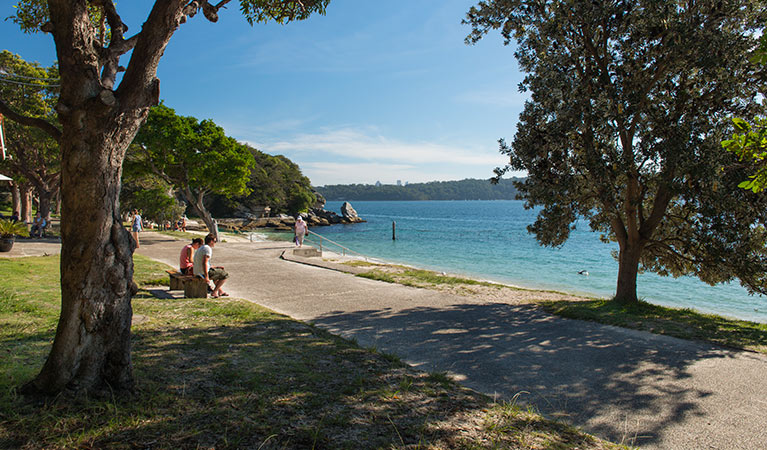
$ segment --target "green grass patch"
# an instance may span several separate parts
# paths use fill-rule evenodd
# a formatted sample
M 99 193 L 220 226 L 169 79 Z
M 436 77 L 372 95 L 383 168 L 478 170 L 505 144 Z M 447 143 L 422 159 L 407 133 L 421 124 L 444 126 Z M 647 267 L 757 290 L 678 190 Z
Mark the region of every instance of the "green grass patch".
M 78 448 L 146 448 L 161 449 L 194 448 L 238 449 L 329 448 L 440 448 L 473 449 L 496 448 L 621 448 L 530 412 L 491 403 L 489 399 L 454 383 L 447 375 L 419 373 L 398 360 L 245 301 L 233 299 L 157 299 L 142 290 L 132 301 L 136 319 L 133 325 L 133 363 L 137 386 L 134 396 L 103 399 L 57 397 L 43 400 L 20 397 L 15 388 L 35 375 L 46 358 L 55 330 L 60 300 L 58 289 L 58 256 L 39 258 L 0 259 L 0 368 L 0 448 L 51 449 Z M 164 266 L 136 256 L 136 281 L 151 282 Z
M 395 277 L 388 273 L 377 271 L 371 271 L 367 272 L 361 273 L 356 276 L 364 278 L 391 283 L 396 283 L 399 281 Z
M 418 282 L 430 284 L 464 285 L 501 286 L 492 283 L 484 282 L 471 279 L 440 274 L 432 271 L 417 269 L 409 269 L 403 272 L 403 276 L 408 277 Z
M 134 281 L 140 286 L 154 286 L 169 285 L 169 279 L 166 269 L 178 270 L 171 267 L 166 264 L 155 261 L 147 257 L 138 254 L 134 254 Z
M 767 324 L 731 319 L 711 314 L 705 314 L 689 309 L 679 309 L 660 306 L 641 301 L 634 305 L 627 305 L 609 300 L 592 300 L 580 302 L 569 302 L 565 301 L 541 303 L 545 309 L 555 314 L 570 318 L 585 320 L 672 336 L 685 339 L 706 341 L 725 346 L 767 353 Z
M 392 283 L 402 284 L 407 286 L 431 288 L 435 287 L 480 286 L 494 287 L 500 289 L 509 287 L 498 284 L 442 274 L 432 271 L 396 265 L 386 265 L 370 263 L 362 261 L 351 261 L 344 264 L 354 267 L 370 267 L 371 270 L 356 275 L 357 276 L 370 279 Z

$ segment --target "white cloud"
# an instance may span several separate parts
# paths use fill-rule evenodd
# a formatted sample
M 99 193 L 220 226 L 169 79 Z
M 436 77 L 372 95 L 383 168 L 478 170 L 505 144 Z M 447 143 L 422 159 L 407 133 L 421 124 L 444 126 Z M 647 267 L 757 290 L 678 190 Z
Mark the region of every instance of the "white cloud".
M 426 171 L 422 166 L 370 163 L 342 162 L 334 163 L 314 162 L 299 163 L 303 173 L 311 179 L 313 185 L 318 186 L 336 184 L 372 184 L 378 181 L 384 184 L 395 184 L 397 180 L 401 180 L 403 184 L 407 182 L 412 183 L 417 183 L 433 181 L 458 180 L 466 178 L 490 178 L 490 170 L 478 171 L 474 173 L 468 173 L 463 169 L 455 167 L 437 171 Z
M 494 148 L 479 149 L 428 142 L 404 142 L 377 135 L 369 135 L 354 129 L 341 129 L 319 133 L 298 135 L 292 139 L 263 144 L 263 150 L 269 153 L 300 156 L 301 159 L 314 161 L 331 158 L 349 158 L 354 160 L 370 162 L 377 161 L 384 164 L 402 164 L 421 165 L 425 164 L 493 167 L 498 164 L 499 158 Z

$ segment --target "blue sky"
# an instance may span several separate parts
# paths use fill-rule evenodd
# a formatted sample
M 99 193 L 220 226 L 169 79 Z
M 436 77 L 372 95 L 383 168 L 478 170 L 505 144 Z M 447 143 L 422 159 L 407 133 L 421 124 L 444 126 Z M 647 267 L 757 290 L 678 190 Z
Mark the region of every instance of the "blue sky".
M 234 1 L 214 25 L 199 15 L 178 28 L 160 64 L 161 98 L 180 114 L 212 119 L 234 137 L 270 154 L 283 154 L 298 164 L 314 185 L 381 182 L 386 184 L 491 177 L 493 168 L 507 161 L 498 151 L 498 138 L 512 139 L 526 95 L 516 89 L 522 78 L 510 47 L 504 46 L 499 33 L 491 34 L 475 46 L 466 46 L 463 40 L 471 29 L 460 22 L 476 0 L 332 0 L 326 15 L 286 25 L 247 25 Z M 0 22 L 1 47 L 19 54 L 25 59 L 50 66 L 55 60 L 53 41 L 49 35 L 23 35 L 11 21 Z M 153 2 L 148 0 L 123 0 L 116 3 L 131 34 L 139 30 Z M 14 13 L 10 1 L 0 8 L 3 18 Z

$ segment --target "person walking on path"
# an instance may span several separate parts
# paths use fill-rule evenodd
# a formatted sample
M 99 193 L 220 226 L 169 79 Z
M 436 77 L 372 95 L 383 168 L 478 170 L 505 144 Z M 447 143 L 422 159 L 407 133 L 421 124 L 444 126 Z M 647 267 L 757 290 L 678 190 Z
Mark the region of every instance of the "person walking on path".
M 296 220 L 295 227 L 295 244 L 299 247 L 301 247 L 303 243 L 305 235 L 308 234 L 308 227 L 306 223 L 303 219 L 301 215 L 298 215 Z
M 193 259 L 195 251 L 199 249 L 203 244 L 203 240 L 200 238 L 194 238 L 191 244 L 188 244 L 183 247 L 180 254 L 180 258 L 179 262 L 180 272 L 185 275 L 193 275 L 193 271 L 194 261 Z
M 131 222 L 131 227 L 132 235 L 136 243 L 136 248 L 140 248 L 138 232 L 143 231 L 143 227 L 142 220 L 141 216 L 139 214 L 137 209 L 134 209 L 132 215 L 130 222 Z
M 203 278 L 209 285 L 211 280 L 215 283 L 210 297 L 216 298 L 230 295 L 221 289 L 222 286 L 228 277 L 228 274 L 222 266 L 211 266 L 212 249 L 217 242 L 215 237 L 212 233 L 205 236 L 205 244 L 198 250 L 194 253 L 193 264 L 193 269 L 194 275 Z

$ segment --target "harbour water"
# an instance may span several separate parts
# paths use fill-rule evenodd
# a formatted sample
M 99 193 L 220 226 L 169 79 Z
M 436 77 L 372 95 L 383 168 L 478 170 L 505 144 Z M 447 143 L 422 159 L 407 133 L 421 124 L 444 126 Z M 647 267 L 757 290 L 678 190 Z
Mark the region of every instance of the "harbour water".
M 601 243 L 597 234 L 590 231 L 586 223 L 580 223 L 563 247 L 555 249 L 540 246 L 525 227 L 535 220 L 536 212 L 523 209 L 523 201 L 405 201 L 353 202 L 353 206 L 366 223 L 315 228 L 311 230 L 353 250 L 377 259 L 530 288 L 545 289 L 597 297 L 609 297 L 614 294 L 618 265 L 611 253 L 618 248 L 616 243 Z M 726 316 L 767 323 L 767 297 L 752 296 L 736 282 L 714 286 L 710 286 L 692 277 L 671 278 L 649 273 L 639 274 L 638 295 L 646 301 L 662 305 L 694 309 Z M 340 212 L 341 202 L 328 202 L 325 209 Z M 396 222 L 396 240 L 392 240 L 392 222 Z M 585 270 L 589 275 L 578 274 Z

